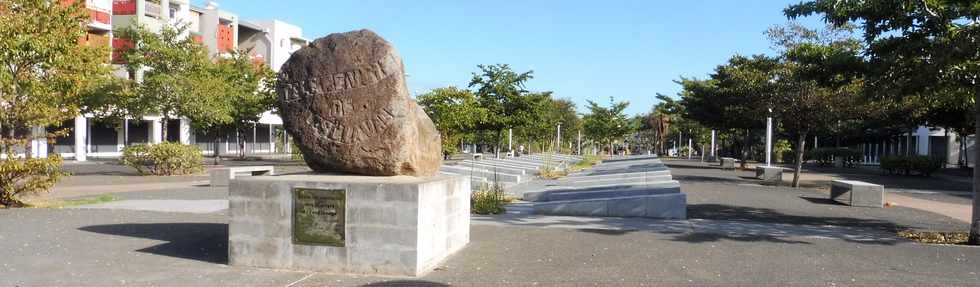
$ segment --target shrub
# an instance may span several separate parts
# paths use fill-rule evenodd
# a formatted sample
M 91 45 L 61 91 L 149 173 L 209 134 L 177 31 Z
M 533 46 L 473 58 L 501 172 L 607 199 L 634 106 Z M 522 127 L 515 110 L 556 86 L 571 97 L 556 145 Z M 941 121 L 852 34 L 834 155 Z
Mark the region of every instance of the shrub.
M 488 214 L 499 214 L 505 212 L 504 205 L 506 202 L 504 195 L 503 187 L 497 183 L 484 183 L 478 191 L 474 192 L 471 198 L 471 212 L 475 214 L 487 215 Z
M 860 161 L 863 156 L 862 152 L 846 148 L 818 148 L 816 149 L 810 150 L 805 158 L 815 160 L 819 166 L 828 166 L 833 164 L 836 158 L 842 158 L 843 160 L 844 166 L 853 167 L 856 163 Z
M 880 168 L 886 171 L 890 174 L 900 173 L 906 175 L 910 175 L 914 172 L 924 176 L 929 176 L 936 171 L 942 168 L 943 163 L 942 159 L 916 155 L 917 156 L 885 156 L 880 159 Z
M 551 166 L 540 166 L 539 169 L 538 174 L 541 178 L 548 179 L 557 179 L 566 176 L 567 172 Z
M 197 173 L 202 171 L 203 156 L 199 148 L 194 146 L 168 142 L 151 145 L 135 145 L 127 147 L 123 149 L 123 154 L 120 160 L 122 164 L 133 167 L 140 173 L 144 175 L 180 175 Z
M 573 172 L 582 170 L 590 168 L 600 163 L 601 163 L 601 158 L 596 155 L 584 155 L 581 160 L 577 162 L 570 167 L 570 171 Z
M 61 170 L 62 158 L 56 154 L 51 154 L 46 158 L 33 158 L 29 159 L 17 158 L 11 153 L 7 152 L 7 159 L 0 160 L 0 206 L 17 207 L 21 207 L 25 206 L 24 202 L 19 199 L 20 196 L 39 193 L 48 191 L 61 177 L 69 174 Z

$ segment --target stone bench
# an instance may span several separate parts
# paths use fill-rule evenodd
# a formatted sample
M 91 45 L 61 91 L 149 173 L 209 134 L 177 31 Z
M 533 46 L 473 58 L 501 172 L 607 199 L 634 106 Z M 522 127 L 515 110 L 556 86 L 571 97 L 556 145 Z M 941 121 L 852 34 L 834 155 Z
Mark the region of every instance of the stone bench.
M 237 173 L 249 173 L 252 175 L 274 175 L 274 166 L 241 166 L 239 167 L 230 167 L 213 169 L 209 172 L 210 176 L 210 182 L 211 186 L 229 186 L 230 180 L 235 179 Z
M 722 169 L 735 169 L 735 164 L 737 160 L 735 158 L 723 157 L 721 157 L 719 162 Z
M 882 208 L 884 204 L 884 189 L 882 185 L 850 180 L 833 180 L 832 183 L 830 199 L 847 205 L 854 206 Z
M 782 182 L 783 168 L 774 166 L 756 166 L 756 178 L 761 180 L 767 183 L 773 183 L 777 184 Z

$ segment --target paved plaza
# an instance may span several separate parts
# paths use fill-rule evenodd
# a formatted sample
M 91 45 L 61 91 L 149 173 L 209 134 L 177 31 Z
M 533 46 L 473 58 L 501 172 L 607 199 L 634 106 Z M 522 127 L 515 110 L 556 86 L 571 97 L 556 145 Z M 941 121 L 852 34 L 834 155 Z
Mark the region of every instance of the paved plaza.
M 549 216 L 531 214 L 519 204 L 508 207 L 508 214 L 472 217 L 471 244 L 422 278 L 400 278 L 340 275 L 227 266 L 228 218 L 222 205 L 227 199 L 227 188 L 212 188 L 196 177 L 169 178 L 77 173 L 47 196 L 58 197 L 59 190 L 83 190 L 87 187 L 144 187 L 156 180 L 166 189 L 143 188 L 113 193 L 119 200 L 95 205 L 58 209 L 0 209 L 0 286 L 502 286 L 977 286 L 980 282 L 980 248 L 918 244 L 896 237 L 895 232 L 910 228 L 924 230 L 967 230 L 967 222 L 937 213 L 901 205 L 881 209 L 850 207 L 831 202 L 818 177 L 807 178 L 814 189 L 759 185 L 749 171 L 725 171 L 698 161 L 662 160 L 687 197 L 688 220 L 664 220 L 637 218 Z M 959 205 L 965 202 L 955 181 L 938 178 L 924 180 L 949 183 L 929 190 L 916 186 L 906 188 L 920 192 L 898 192 L 903 197 Z M 819 175 L 849 176 L 883 180 L 887 188 L 902 188 L 904 179 L 870 175 L 861 171 L 847 171 L 853 175 L 814 170 Z M 119 176 L 116 182 L 100 182 L 87 176 Z M 73 167 L 82 170 L 114 170 L 116 166 Z M 643 167 L 625 165 L 626 170 Z M 548 186 L 547 180 L 533 183 Z

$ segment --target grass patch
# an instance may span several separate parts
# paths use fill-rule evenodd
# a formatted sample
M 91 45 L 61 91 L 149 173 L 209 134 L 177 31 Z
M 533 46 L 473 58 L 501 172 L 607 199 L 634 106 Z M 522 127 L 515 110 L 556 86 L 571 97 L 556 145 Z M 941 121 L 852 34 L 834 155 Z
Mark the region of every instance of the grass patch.
M 497 183 L 492 183 L 488 184 L 483 184 L 479 190 L 473 193 L 471 200 L 471 212 L 475 214 L 485 215 L 494 214 L 502 214 L 505 210 L 504 205 L 510 201 L 504 194 L 503 187 Z
M 919 243 L 936 244 L 953 244 L 958 245 L 967 243 L 969 236 L 969 232 L 946 232 L 924 231 L 905 230 L 898 233 L 899 236 Z
M 569 173 L 564 170 L 560 170 L 554 167 L 548 166 L 543 166 L 539 168 L 538 175 L 542 178 L 551 180 L 560 178 L 565 176 Z
M 120 199 L 110 195 L 99 195 L 101 196 L 67 200 L 45 200 L 28 202 L 26 207 L 35 208 L 53 208 L 57 209 L 76 206 L 85 205 L 104 203 L 118 200 Z
M 572 172 L 580 171 L 586 169 L 590 168 L 600 163 L 601 163 L 601 158 L 597 155 L 584 155 L 581 160 L 572 165 L 569 169 Z

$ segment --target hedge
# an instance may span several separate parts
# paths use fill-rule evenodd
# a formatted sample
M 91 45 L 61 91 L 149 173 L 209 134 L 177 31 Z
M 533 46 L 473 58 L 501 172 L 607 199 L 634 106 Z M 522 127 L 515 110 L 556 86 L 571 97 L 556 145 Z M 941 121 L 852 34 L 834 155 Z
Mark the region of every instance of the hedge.
M 942 158 L 934 158 L 927 156 L 914 155 L 916 156 L 885 156 L 880 159 L 880 168 L 886 171 L 890 174 L 901 173 L 906 175 L 910 175 L 914 172 L 924 176 L 931 176 L 932 173 L 942 168 L 943 162 Z
M 122 156 L 120 160 L 122 164 L 133 167 L 140 173 L 144 175 L 180 175 L 197 173 L 203 171 L 203 157 L 200 149 L 195 146 L 169 142 L 149 145 L 135 145 L 124 148 Z

